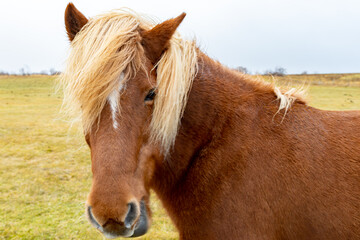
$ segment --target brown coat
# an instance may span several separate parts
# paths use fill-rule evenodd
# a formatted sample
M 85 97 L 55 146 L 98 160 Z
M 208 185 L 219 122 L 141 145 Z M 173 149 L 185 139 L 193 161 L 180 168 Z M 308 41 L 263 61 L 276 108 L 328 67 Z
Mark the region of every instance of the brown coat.
M 273 119 L 279 104 L 273 91 L 256 83 L 252 83 L 202 55 L 203 63 L 194 82 L 181 127 L 170 161 L 171 170 L 158 165 L 152 185 L 179 230 L 182 239 L 360 239 L 360 111 L 324 111 L 313 108 L 301 102 L 295 102 L 282 122 L 282 111 Z

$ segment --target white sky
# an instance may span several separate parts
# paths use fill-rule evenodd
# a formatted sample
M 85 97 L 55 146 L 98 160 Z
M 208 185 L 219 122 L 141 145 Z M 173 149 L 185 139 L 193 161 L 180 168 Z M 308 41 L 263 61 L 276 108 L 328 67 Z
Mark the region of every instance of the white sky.
M 74 5 L 86 16 L 90 17 L 109 10 L 126 6 L 136 11 L 149 14 L 163 20 L 176 16 L 184 11 L 188 14 L 179 29 L 182 34 L 188 38 L 196 37 L 198 43 L 208 55 L 231 67 L 240 66 L 246 67 L 253 72 L 260 72 L 280 66 L 286 68 L 288 73 L 300 73 L 304 71 L 311 73 L 360 72 L 360 0 L 231 0 L 210 0 L 206 1 L 186 0 L 171 1 L 167 0 L 73 0 Z M 67 54 L 68 44 L 64 26 L 64 11 L 68 1 L 62 0 L 0 0 L 0 70 L 18 72 L 20 68 L 25 67 L 28 71 L 37 72 L 54 68 L 61 71 Z

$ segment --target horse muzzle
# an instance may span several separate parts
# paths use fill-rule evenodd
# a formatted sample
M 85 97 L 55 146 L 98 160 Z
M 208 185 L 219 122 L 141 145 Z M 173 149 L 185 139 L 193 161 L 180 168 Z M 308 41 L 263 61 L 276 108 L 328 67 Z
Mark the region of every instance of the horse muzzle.
M 140 203 L 140 216 L 138 216 L 135 203 L 128 203 L 128 211 L 126 216 L 124 222 L 120 222 L 113 219 L 109 219 L 102 225 L 98 223 L 92 212 L 92 207 L 87 205 L 86 210 L 86 214 L 90 223 L 102 233 L 105 237 L 110 239 L 120 237 L 137 237 L 143 235 L 147 232 L 149 225 L 146 207 L 143 199 Z

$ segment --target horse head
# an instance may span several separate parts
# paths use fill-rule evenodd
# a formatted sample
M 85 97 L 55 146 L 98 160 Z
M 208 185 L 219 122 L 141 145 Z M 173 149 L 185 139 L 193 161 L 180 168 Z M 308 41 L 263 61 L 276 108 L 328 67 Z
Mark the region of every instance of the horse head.
M 139 21 L 139 17 L 133 13 L 109 14 L 92 19 L 88 19 L 70 3 L 67 7 L 65 13 L 65 23 L 67 32 L 72 48 L 66 69 L 62 77 L 65 86 L 65 98 L 71 99 L 69 106 L 79 105 L 86 141 L 91 150 L 92 171 L 93 177 L 91 190 L 87 200 L 86 211 L 90 223 L 107 237 L 136 237 L 146 233 L 150 225 L 149 192 L 152 176 L 157 164 L 162 164 L 163 157 L 170 147 L 163 147 L 162 142 L 168 142 L 160 131 L 169 132 L 168 128 L 159 122 L 164 121 L 177 130 L 178 119 L 172 119 L 174 114 L 172 108 L 179 108 L 176 104 L 177 97 L 171 105 L 163 103 L 177 86 L 172 86 L 167 82 L 159 83 L 157 79 L 159 74 L 166 75 L 169 71 L 156 71 L 162 67 L 159 62 L 170 45 L 170 41 L 179 25 L 185 17 L 184 13 L 177 17 L 154 26 Z M 175 115 L 179 115 L 183 110 L 180 103 L 180 109 L 175 109 Z M 181 102 L 188 90 L 185 89 L 180 97 Z M 162 65 L 168 64 L 164 57 Z M 157 116 L 161 120 L 154 120 Z

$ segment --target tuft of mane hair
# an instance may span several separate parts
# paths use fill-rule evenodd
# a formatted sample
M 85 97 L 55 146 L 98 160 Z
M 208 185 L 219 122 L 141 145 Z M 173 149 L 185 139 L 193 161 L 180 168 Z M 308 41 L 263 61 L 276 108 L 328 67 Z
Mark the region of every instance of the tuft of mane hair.
M 303 88 L 298 89 L 294 88 L 290 88 L 289 90 L 282 92 L 279 87 L 274 86 L 274 92 L 277 97 L 277 101 L 278 99 L 280 102 L 278 110 L 275 114 L 275 115 L 281 111 L 282 110 L 284 110 L 284 114 L 282 120 L 285 118 L 286 114 L 296 100 L 298 100 L 301 102 L 305 103 L 305 101 L 303 99 L 305 94 L 305 90 L 301 89 Z
M 272 76 L 272 81 L 270 82 L 266 80 L 262 77 L 258 75 L 254 77 L 248 75 L 237 71 L 235 73 L 247 81 L 252 83 L 261 89 L 267 89 L 267 91 L 272 91 L 275 95 L 279 101 L 279 105 L 278 109 L 274 115 L 274 117 L 283 110 L 282 122 L 286 116 L 287 113 L 290 109 L 294 102 L 298 102 L 303 104 L 307 104 L 306 98 L 307 88 L 303 85 L 297 88 L 291 87 L 282 87 L 276 86 L 277 79 Z M 290 82 L 288 82 L 288 85 L 291 86 Z M 235 70 L 230 70 L 233 71 Z
M 111 94 L 118 89 L 125 89 L 125 85 L 141 69 L 145 70 L 143 63 L 145 56 L 143 48 L 140 43 L 141 37 L 138 31 L 139 27 L 145 30 L 151 29 L 155 24 L 149 17 L 139 14 L 129 9 L 124 8 L 103 14 L 91 19 L 87 23 L 75 37 L 71 44 L 71 49 L 64 72 L 59 77 L 59 81 L 64 90 L 63 111 L 76 120 L 81 121 L 85 134 L 90 132 L 94 124 L 98 123 L 100 114 Z M 193 80 L 197 72 L 197 50 L 194 42 L 182 39 L 176 32 L 170 40 L 170 45 L 157 64 L 157 96 L 150 126 L 151 139 L 161 144 L 164 154 L 168 153 L 174 143 Z M 112 104 L 118 108 L 117 114 L 120 114 L 121 102 Z M 117 100 L 120 101 L 121 91 Z

